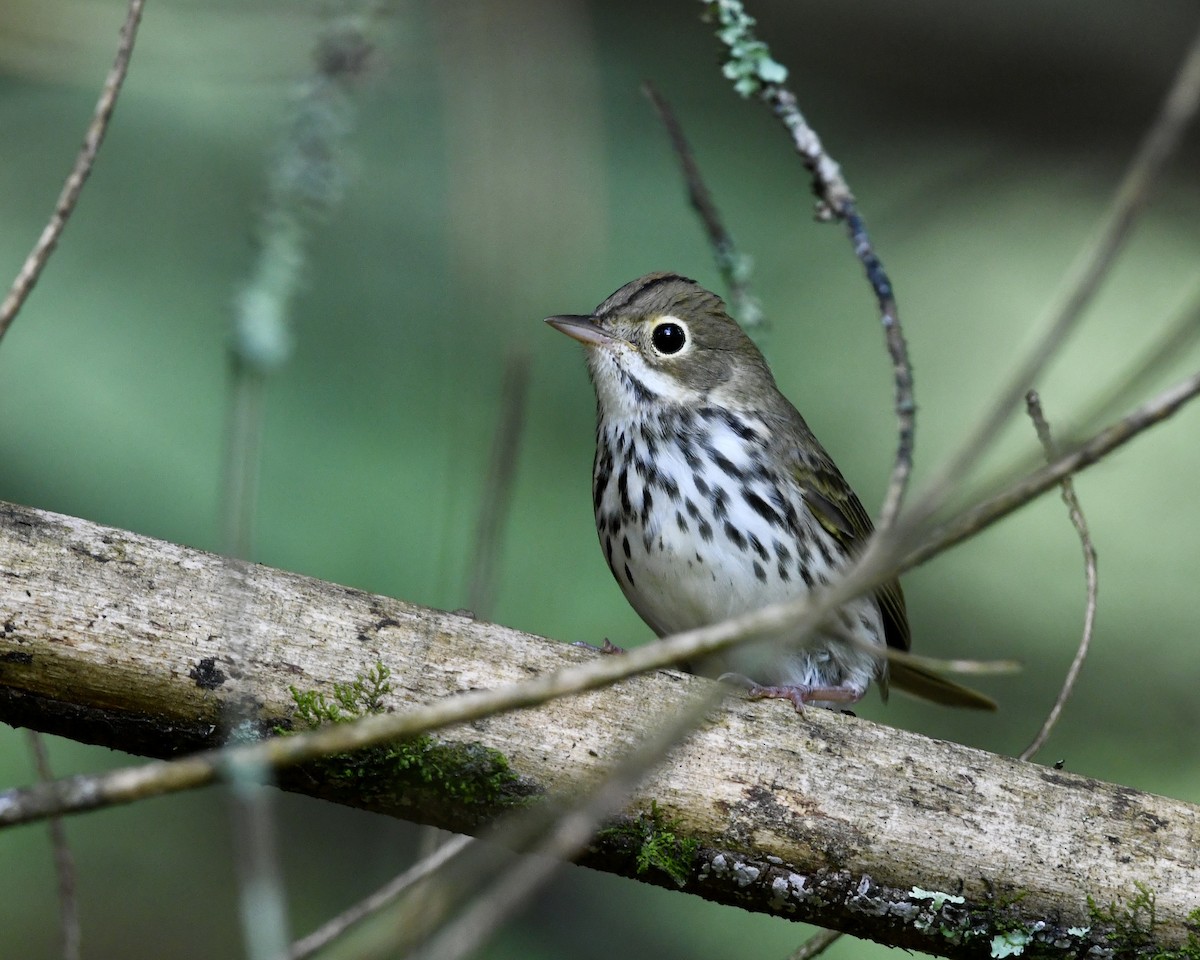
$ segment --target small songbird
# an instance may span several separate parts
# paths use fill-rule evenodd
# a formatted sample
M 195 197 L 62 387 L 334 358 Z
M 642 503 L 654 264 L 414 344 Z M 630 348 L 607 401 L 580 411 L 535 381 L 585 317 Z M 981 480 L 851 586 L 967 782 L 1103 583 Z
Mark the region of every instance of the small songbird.
M 588 370 L 597 396 L 596 450 L 592 477 L 596 528 L 608 564 L 630 604 L 658 636 L 695 628 L 799 597 L 835 578 L 871 533 L 872 525 L 860 501 L 793 405 L 782 395 L 760 351 L 727 312 L 723 300 L 691 280 L 672 273 L 654 273 L 623 285 L 588 316 L 553 316 L 546 323 L 586 345 Z M 990 698 L 908 664 L 892 664 L 844 638 L 850 636 L 868 645 L 908 650 L 910 637 L 901 585 L 894 580 L 840 608 L 828 626 L 799 645 L 782 643 L 773 655 L 747 663 L 736 650 L 696 665 L 707 676 L 733 673 L 748 684 L 751 695 L 786 698 L 796 705 L 842 706 L 859 701 L 874 679 L 886 699 L 889 679 L 900 689 L 949 705 L 995 710 Z

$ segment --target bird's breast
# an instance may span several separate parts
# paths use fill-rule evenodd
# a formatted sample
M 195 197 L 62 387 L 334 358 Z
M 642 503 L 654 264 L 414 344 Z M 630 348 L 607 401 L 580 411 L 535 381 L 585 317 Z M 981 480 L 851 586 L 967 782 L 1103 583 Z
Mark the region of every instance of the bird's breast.
M 803 494 L 789 472 L 769 462 L 767 429 L 761 422 L 718 409 L 704 407 L 659 418 L 599 422 L 593 489 L 597 528 L 606 559 L 628 600 L 659 635 L 708 624 L 804 594 L 816 583 L 827 581 L 838 565 L 832 542 L 804 505 Z

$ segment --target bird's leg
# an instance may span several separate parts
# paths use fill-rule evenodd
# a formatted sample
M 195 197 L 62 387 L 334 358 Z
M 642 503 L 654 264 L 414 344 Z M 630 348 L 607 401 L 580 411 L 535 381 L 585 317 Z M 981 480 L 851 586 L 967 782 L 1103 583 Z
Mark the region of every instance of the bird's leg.
M 865 692 L 852 687 L 796 685 L 767 685 L 753 684 L 748 690 L 747 696 L 752 699 L 784 699 L 790 701 L 798 713 L 803 713 L 805 705 L 813 701 L 852 704 L 862 699 Z
M 854 686 L 833 686 L 796 684 L 776 685 L 763 685 L 739 674 L 727 673 L 718 678 L 724 681 L 735 682 L 745 687 L 749 699 L 782 699 L 790 701 L 798 713 L 803 713 L 805 705 L 814 701 L 850 704 L 857 703 L 864 695 L 865 691 Z

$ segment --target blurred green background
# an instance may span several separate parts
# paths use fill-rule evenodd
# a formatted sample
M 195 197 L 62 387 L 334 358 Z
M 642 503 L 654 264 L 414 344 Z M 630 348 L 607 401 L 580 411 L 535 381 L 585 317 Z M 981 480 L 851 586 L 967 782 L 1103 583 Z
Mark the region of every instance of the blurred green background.
M 890 373 L 870 295 L 839 228 L 814 224 L 808 183 L 782 132 L 760 106 L 737 99 L 719 73 L 717 45 L 694 3 L 448 2 L 392 6 L 376 27 L 377 52 L 359 93 L 343 204 L 313 237 L 294 316 L 295 356 L 269 384 L 255 560 L 440 608 L 462 607 L 504 356 L 525 349 L 533 359 L 530 399 L 493 620 L 558 639 L 639 643 L 651 635 L 622 600 L 596 546 L 590 507 L 593 400 L 578 347 L 542 326 L 549 313 L 585 312 L 625 281 L 651 270 L 675 269 L 719 290 L 719 278 L 639 81 L 651 77 L 675 105 L 732 232 L 756 262 L 755 287 L 774 323 L 767 348 L 777 376 L 870 508 L 880 501 L 894 444 Z M 1197 25 L 1191 1 L 763 2 L 751 8 L 808 114 L 847 173 L 897 288 L 917 376 L 919 485 L 985 410 L 1103 208 Z M 249 273 L 267 170 L 322 20 L 316 3 L 151 0 L 125 92 L 94 174 L 59 250 L 0 350 L 0 497 L 216 550 L 230 304 Z M 1198 409 L 1190 408 L 1078 481 L 1100 558 L 1101 596 L 1094 654 L 1042 761 L 1065 760 L 1067 769 L 1194 801 L 1200 800 L 1195 597 L 1200 550 Z M 871 718 L 1002 752 L 1018 752 L 1040 724 L 1075 649 L 1084 603 L 1081 551 L 1062 506 L 1052 495 L 905 579 L 916 649 L 928 654 L 1021 658 L 1023 674 L 980 682 L 1003 703 L 998 717 L 965 716 L 898 698 L 862 709 Z M 218 790 L 83 816 L 67 824 L 79 866 L 86 957 L 239 956 L 227 811 Z M 0 272 L 9 282 L 47 218 L 89 118 L 123 18 L 123 0 L 7 0 L 0 10 Z M 808 929 L 571 867 L 481 955 L 488 957 L 781 957 Z M 1193 132 L 1087 323 L 1039 384 L 1050 420 L 1062 422 L 1108 385 L 1195 289 L 1200 249 L 1199 139 Z M 283 795 L 281 832 L 294 929 L 303 934 L 404 866 L 417 843 L 409 825 Z M 56 956 L 55 884 L 44 826 L 0 836 L 0 957 Z M 125 763 L 123 756 L 54 739 L 51 757 L 59 774 Z M 0 729 L 0 783 L 34 778 L 23 733 Z M 1036 450 L 1028 425 L 1017 421 L 989 465 Z M 829 957 L 883 956 L 881 947 L 843 940 Z M 1193 348 L 1159 378 L 1163 385 L 1200 361 Z

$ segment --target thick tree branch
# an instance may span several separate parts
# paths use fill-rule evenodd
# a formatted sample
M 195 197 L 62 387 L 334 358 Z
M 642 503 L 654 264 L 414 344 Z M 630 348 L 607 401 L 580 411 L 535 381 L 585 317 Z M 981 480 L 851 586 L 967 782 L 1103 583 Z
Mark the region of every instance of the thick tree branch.
M 1200 808 L 815 709 L 801 718 L 778 704 L 732 700 L 639 787 L 629 810 L 639 828 L 604 832 L 582 861 L 614 872 L 635 875 L 638 831 L 647 825 L 652 800 L 677 834 L 699 842 L 683 889 L 711 899 L 830 926 L 873 939 L 946 956 L 988 956 L 991 936 L 1003 929 L 1064 942 L 1063 957 L 1107 943 L 1105 926 L 1086 902 L 1128 904 L 1141 888 L 1156 896 L 1155 943 L 1184 944 L 1199 882 Z M 240 628 L 258 638 L 252 657 L 233 657 L 225 633 L 229 567 L 220 557 L 42 511 L 6 505 L 0 512 L 0 720 L 159 757 L 216 745 L 222 701 L 250 703 L 262 729 L 290 720 L 293 702 L 289 687 L 327 690 L 384 662 L 392 671 L 391 710 L 548 674 L 595 655 L 563 644 L 264 567 L 246 569 Z M 344 759 L 301 767 L 286 781 L 289 788 L 464 832 L 474 832 L 525 796 L 584 791 L 673 704 L 682 704 L 703 680 L 663 671 L 596 691 L 440 731 L 439 777 L 420 768 L 420 751 L 405 756 L 406 770 L 364 762 L 346 779 Z M 652 870 L 641 878 L 669 885 L 668 875 Z

